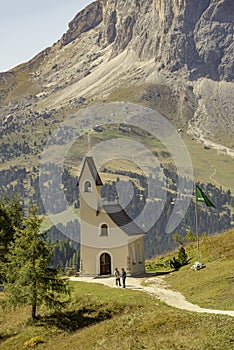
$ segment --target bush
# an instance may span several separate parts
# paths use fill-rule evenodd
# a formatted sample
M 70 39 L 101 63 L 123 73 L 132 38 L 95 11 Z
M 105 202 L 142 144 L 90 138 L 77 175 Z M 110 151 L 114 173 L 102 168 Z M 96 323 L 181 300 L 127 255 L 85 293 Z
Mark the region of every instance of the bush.
M 188 257 L 184 247 L 182 246 L 181 246 L 178 253 L 178 258 L 173 257 L 172 261 L 171 259 L 170 262 L 170 267 L 176 269 L 174 270 L 179 270 L 179 268 L 183 266 L 188 264 L 188 263 L 191 259 L 190 257 L 188 260 Z

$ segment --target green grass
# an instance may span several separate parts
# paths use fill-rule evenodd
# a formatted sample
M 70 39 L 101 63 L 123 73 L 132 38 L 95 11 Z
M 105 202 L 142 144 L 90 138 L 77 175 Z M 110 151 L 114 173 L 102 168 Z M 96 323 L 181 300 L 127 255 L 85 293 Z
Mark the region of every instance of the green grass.
M 203 238 L 200 243 L 200 248 L 201 262 L 207 266 L 203 269 L 196 272 L 190 268 L 197 259 L 197 245 L 195 244 L 185 247 L 188 257 L 192 258 L 189 264 L 183 267 L 178 271 L 172 273 L 165 276 L 165 280 L 170 284 L 173 289 L 181 291 L 184 296 L 190 301 L 202 307 L 207 308 L 230 310 L 234 310 L 234 230 L 221 234 Z M 175 251 L 174 253 L 160 258 L 152 259 L 149 263 L 153 266 L 158 266 L 150 270 L 157 271 L 168 271 L 168 268 L 164 268 L 160 265 L 177 254 Z
M 210 150 L 205 149 L 203 145 L 184 133 L 181 134 L 181 135 L 190 155 L 193 167 L 194 180 L 202 182 L 206 184 L 210 182 L 218 187 L 221 186 L 225 189 L 229 189 L 234 191 L 233 184 L 233 161 L 231 157 L 223 154 L 218 155 L 216 150 L 208 149 Z M 134 140 L 143 144 L 152 152 L 157 155 L 156 157 L 162 165 L 173 164 L 172 156 L 167 157 L 163 156 L 164 151 L 167 151 L 164 145 L 158 140 L 152 137 L 150 137 L 144 134 L 124 133 L 118 130 L 118 127 L 114 126 L 106 126 L 106 131 L 100 133 L 90 132 L 90 138 L 91 148 L 101 142 L 107 140 L 114 138 L 124 138 Z M 88 148 L 87 139 L 87 135 L 82 135 L 69 151 L 65 163 L 68 167 L 72 166 L 74 168 L 78 169 L 80 162 L 87 152 Z M 127 169 L 133 172 L 138 172 L 137 167 L 129 162 Z M 77 151 L 79 148 L 79 154 Z M 121 165 L 121 159 L 120 161 L 120 167 Z
M 23 349 L 25 342 L 35 337 L 39 337 L 42 342 L 36 346 L 36 349 L 64 350 L 99 349 L 158 349 L 162 350 L 179 349 L 193 350 L 205 349 L 230 349 L 233 339 L 234 320 L 230 317 L 191 313 L 171 308 L 159 302 L 154 298 L 143 292 L 111 288 L 97 284 L 78 283 L 74 281 L 73 302 L 69 308 L 62 313 L 46 314 L 34 326 L 28 321 L 27 308 L 17 310 L 1 316 L 1 335 L 2 341 L 0 345 L 2 350 Z
M 34 348 L 40 350 L 69 350 L 117 349 L 128 350 L 170 350 L 174 349 L 197 350 L 228 350 L 232 348 L 234 343 L 234 318 L 222 315 L 202 314 L 180 310 L 168 306 L 144 292 L 127 289 L 110 288 L 99 284 L 79 282 L 70 282 L 73 287 L 71 304 L 62 312 L 49 313 L 42 309 L 40 311 L 41 316 L 35 325 L 29 321 L 30 309 L 26 307 L 6 312 L 1 309 L 0 318 L 0 350 L 24 349 L 25 342 L 33 343 L 38 341 Z M 207 307 L 234 309 L 233 300 L 233 290 L 231 286 L 233 282 L 234 242 L 234 230 L 221 235 L 207 238 L 201 241 L 201 250 L 202 262 L 206 263 L 206 268 L 199 271 L 192 271 L 189 266 L 182 267 L 179 271 L 165 276 L 166 280 L 173 288 L 182 292 L 189 300 L 197 303 L 202 306 Z M 191 246 L 185 249 L 193 258 L 192 262 L 196 260 L 196 246 Z M 154 259 L 151 264 L 161 264 L 174 254 Z M 156 270 L 159 274 L 166 272 L 161 265 Z M 4 292 L 0 296 L 4 298 Z
M 233 184 L 233 159 L 229 156 L 222 154 L 218 155 L 216 150 L 211 149 L 207 150 L 198 142 L 187 135 L 183 134 L 182 136 L 185 143 L 187 147 L 192 161 L 195 181 L 199 181 L 205 183 L 211 182 L 218 187 L 222 186 L 226 189 L 230 189 L 233 193 L 234 189 Z

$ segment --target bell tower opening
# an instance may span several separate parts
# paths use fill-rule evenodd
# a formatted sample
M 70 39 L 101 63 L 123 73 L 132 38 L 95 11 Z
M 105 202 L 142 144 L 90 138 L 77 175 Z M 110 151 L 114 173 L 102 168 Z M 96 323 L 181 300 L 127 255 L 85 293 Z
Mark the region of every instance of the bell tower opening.
M 92 187 L 91 182 L 87 180 L 86 182 L 85 180 L 84 187 L 84 192 L 92 192 Z

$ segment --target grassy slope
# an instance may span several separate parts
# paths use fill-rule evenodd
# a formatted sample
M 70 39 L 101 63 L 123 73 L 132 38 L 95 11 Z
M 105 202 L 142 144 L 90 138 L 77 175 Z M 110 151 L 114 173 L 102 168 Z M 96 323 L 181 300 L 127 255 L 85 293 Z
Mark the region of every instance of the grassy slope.
M 23 308 L 8 312 L 0 312 L 0 345 L 2 350 L 24 349 L 24 342 L 38 335 L 44 342 L 35 347 L 39 350 L 45 349 L 56 350 L 74 349 L 79 350 L 108 349 L 152 349 L 168 350 L 177 349 L 196 350 L 231 349 L 234 341 L 234 319 L 226 316 L 199 314 L 184 311 L 171 308 L 143 292 L 111 288 L 100 285 L 73 282 L 73 288 L 72 305 L 61 314 L 49 315 L 43 318 L 34 326 L 28 321 L 29 309 Z M 168 276 L 168 280 L 174 287 L 187 295 L 188 299 L 192 300 L 194 290 L 199 292 L 205 307 L 212 307 L 209 301 L 213 299 L 213 306 L 220 305 L 220 295 L 217 291 L 224 293 L 230 309 L 233 294 L 229 284 L 222 284 L 233 270 L 234 253 L 233 246 L 234 231 L 215 237 L 209 238 L 201 242 L 202 261 L 206 263 L 207 267 L 200 271 L 192 271 L 188 266 L 183 268 L 179 271 Z M 192 247 L 188 251 L 191 255 L 196 253 L 196 249 Z M 213 267 L 219 265 L 219 279 L 217 282 L 217 271 Z M 230 278 L 229 283 L 233 283 Z
M 185 143 L 187 147 L 192 161 L 193 167 L 194 177 L 195 181 L 199 181 L 205 183 L 211 182 L 218 187 L 221 186 L 226 190 L 229 189 L 234 193 L 233 174 L 233 160 L 231 157 L 224 154 L 217 154 L 217 151 L 212 149 L 207 150 L 198 142 L 187 135 L 183 134 L 182 136 Z
M 211 182 L 218 186 L 223 186 L 225 190 L 228 188 L 234 192 L 232 175 L 233 171 L 233 159 L 229 156 L 222 154 L 217 155 L 217 150 L 207 150 L 198 142 L 188 135 L 182 133 L 181 135 L 186 145 L 192 161 L 194 177 L 195 181 L 199 181 L 205 183 Z M 117 127 L 113 127 L 111 130 L 109 129 L 102 133 L 90 132 L 90 139 L 91 147 L 93 147 L 99 143 L 108 139 L 117 138 L 122 138 L 134 140 L 143 144 L 152 152 L 157 155 L 157 159 L 164 165 L 173 162 L 171 156 L 167 157 L 163 156 L 163 152 L 167 149 L 158 140 L 144 135 L 123 133 L 119 131 Z M 80 161 L 87 152 L 88 147 L 87 142 L 87 136 L 82 136 L 77 141 L 69 151 L 66 161 L 66 165 L 73 168 L 76 173 L 77 173 Z M 125 169 L 135 172 L 139 171 L 133 163 L 129 163 L 127 168 L 122 159 L 118 160 L 118 161 L 118 169 Z M 79 148 L 79 154 L 77 151 Z
M 1 350 L 22 349 L 25 342 L 36 336 L 40 336 L 44 343 L 37 345 L 37 349 L 63 350 L 104 349 L 141 349 L 158 349 L 162 350 L 179 349 L 193 350 L 205 349 L 229 349 L 232 341 L 234 322 L 232 318 L 223 316 L 203 315 L 176 310 L 160 303 L 152 297 L 137 291 L 114 289 L 98 285 L 82 283 L 74 283 L 73 306 L 63 315 L 56 315 L 56 317 L 48 317 L 43 319 L 34 327 L 27 320 L 26 309 L 13 312 L 1 317 L 3 322 L 1 334 L 3 338 L 1 345 Z
M 217 151 L 204 149 L 203 145 L 199 143 L 190 136 L 185 133 L 180 133 L 183 139 L 188 148 L 192 161 L 194 169 L 194 176 L 196 181 L 200 181 L 204 183 L 211 182 L 218 186 L 222 186 L 226 189 L 228 188 L 234 191 L 233 184 L 233 159 L 229 156 L 222 154 L 217 155 Z M 29 89 L 31 96 L 36 88 L 29 75 L 31 71 L 32 67 L 20 65 L 14 71 L 18 78 L 11 77 L 5 82 L 0 82 L 0 94 L 2 89 L 8 84 L 5 90 L 9 89 L 10 93 L 7 94 L 7 101 L 3 103 L 8 103 L 9 98 L 18 99 L 22 91 Z M 171 160 L 163 158 L 161 154 L 163 147 L 158 141 L 145 136 L 135 135 L 131 135 L 120 133 L 116 130 L 108 130 L 108 132 L 99 134 L 95 133 L 91 133 L 91 147 L 107 139 L 119 137 L 130 138 L 145 144 L 151 151 L 159 153 L 159 159 L 163 164 Z M 49 128 L 51 131 L 59 125 L 44 126 L 43 119 L 37 126 L 35 131 L 35 127 L 28 126 L 26 132 L 20 133 L 21 132 L 14 133 L 14 138 L 3 137 L 3 141 L 8 143 L 19 142 L 23 142 L 22 136 L 26 138 L 31 146 L 36 139 L 39 145 L 44 138 Z M 139 86 L 123 87 L 115 91 L 109 96 L 108 101 L 127 101 L 142 104 L 142 101 L 138 98 L 148 85 Z M 81 138 L 77 139 L 79 146 L 70 150 L 66 164 L 77 170 L 80 161 L 87 152 L 88 149 L 87 140 Z M 0 163 L 0 169 L 8 168 L 12 165 L 24 165 L 29 168 L 39 163 L 38 158 L 32 155 L 22 156 L 21 158 L 17 158 L 5 163 Z M 160 113 L 171 116 L 170 112 L 171 100 L 163 104 L 164 110 L 158 109 Z M 74 110 L 66 113 L 68 115 L 78 112 Z M 134 167 L 129 170 L 135 171 Z M 96 103 L 101 101 L 95 101 Z M 61 119 L 57 116 L 55 117 Z
M 215 184 L 217 187 L 221 186 L 225 189 L 231 189 L 232 193 L 234 193 L 232 173 L 233 166 L 231 157 L 223 155 L 217 155 L 216 150 L 206 150 L 196 141 L 185 135 L 182 135 L 191 157 L 193 165 L 194 179 L 196 181 L 200 181 L 204 183 L 210 182 Z M 112 130 L 108 130 L 102 133 L 90 132 L 90 142 L 92 147 L 103 141 L 114 138 L 130 138 L 144 144 L 151 152 L 159 154 L 157 157 L 161 164 L 165 165 L 172 162 L 171 157 L 163 157 L 163 152 L 165 149 L 159 141 L 152 138 L 147 139 L 142 136 L 138 135 L 123 133 L 119 132 L 117 127 L 113 127 Z M 87 141 L 87 135 L 84 135 L 72 146 L 68 153 L 64 164 L 71 170 L 73 176 L 77 176 L 80 163 L 88 148 Z M 105 167 L 110 168 L 118 173 L 119 170 L 129 171 L 133 173 L 142 173 L 135 163 L 119 158 L 120 159 L 111 161 L 102 166 Z M 104 173 L 100 172 L 101 177 L 104 183 L 109 182 L 116 181 L 117 175 L 115 174 Z M 67 215 L 67 211 L 64 212 L 57 215 L 54 222 L 66 223 L 70 219 Z M 43 225 L 43 230 L 51 228 L 51 223 L 47 217 Z M 140 187 L 139 180 L 132 178 L 136 185 Z M 128 178 L 121 175 L 117 176 L 123 180 L 127 180 Z M 78 148 L 80 152 L 76 152 Z M 77 209 L 75 212 L 79 212 Z
M 188 300 L 202 307 L 208 308 L 219 309 L 234 310 L 234 255 L 234 230 L 221 234 L 203 238 L 200 243 L 201 262 L 205 264 L 207 267 L 199 271 L 192 271 L 191 267 L 194 262 L 198 260 L 197 255 L 197 245 L 193 244 L 187 247 L 186 247 L 187 256 L 192 258 L 190 264 L 181 268 L 180 270 L 165 277 L 167 282 L 175 289 L 181 291 Z M 153 265 L 158 263 L 162 263 L 166 260 L 172 257 L 172 255 L 168 255 L 160 258 L 153 259 L 149 262 Z M 162 271 L 162 267 L 157 267 L 156 271 Z M 173 256 L 177 256 L 176 252 Z

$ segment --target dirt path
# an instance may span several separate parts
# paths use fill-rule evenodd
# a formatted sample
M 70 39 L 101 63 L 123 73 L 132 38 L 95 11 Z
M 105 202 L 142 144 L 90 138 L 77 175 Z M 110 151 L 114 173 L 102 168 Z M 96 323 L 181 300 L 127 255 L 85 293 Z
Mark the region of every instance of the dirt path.
M 197 305 L 191 303 L 187 301 L 183 295 L 179 292 L 171 290 L 168 286 L 163 277 L 154 277 L 146 278 L 146 280 L 144 275 L 144 278 L 127 277 L 126 283 L 126 287 L 135 290 L 141 290 L 150 294 L 154 296 L 169 305 L 177 308 L 190 311 L 202 313 L 221 314 L 230 316 L 234 317 L 234 311 L 224 310 L 217 310 L 202 308 Z M 121 288 L 115 286 L 115 277 L 104 278 L 82 277 L 71 277 L 70 280 L 81 282 L 98 283 L 106 285 L 110 287 Z M 144 285 L 142 285 L 143 279 L 144 281 Z

